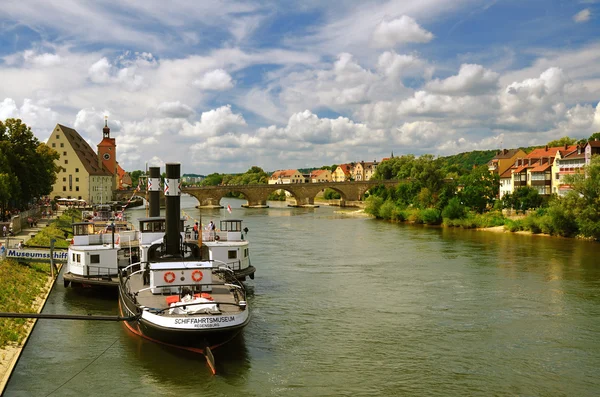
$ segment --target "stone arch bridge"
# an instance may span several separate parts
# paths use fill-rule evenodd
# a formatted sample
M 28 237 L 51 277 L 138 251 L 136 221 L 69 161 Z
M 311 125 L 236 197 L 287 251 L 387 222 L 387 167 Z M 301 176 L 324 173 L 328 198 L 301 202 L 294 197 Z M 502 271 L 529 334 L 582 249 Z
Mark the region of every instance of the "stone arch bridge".
M 290 193 L 296 202 L 295 206 L 304 207 L 310 207 L 315 206 L 314 199 L 319 192 L 329 188 L 339 193 L 341 197 L 339 206 L 345 206 L 346 202 L 363 200 L 365 192 L 374 187 L 382 184 L 386 187 L 395 186 L 404 181 L 398 180 L 372 180 L 368 181 L 338 182 L 303 183 L 297 184 L 264 184 L 242 185 L 227 185 L 196 187 L 183 187 L 182 192 L 194 196 L 199 202 L 199 207 L 210 208 L 221 208 L 220 200 L 229 193 L 241 193 L 247 201 L 246 208 L 267 208 L 267 199 L 270 194 L 278 190 L 284 190 Z M 120 190 L 115 193 L 115 200 L 128 199 L 133 194 L 133 190 Z M 136 196 L 144 196 L 146 192 L 142 190 Z M 164 205 L 164 197 L 161 191 L 161 205 Z
M 263 208 L 267 207 L 267 199 L 270 194 L 278 190 L 284 190 L 290 193 L 296 202 L 295 206 L 304 207 L 310 207 L 315 206 L 314 201 L 317 194 L 327 188 L 329 188 L 339 193 L 341 197 L 340 202 L 340 206 L 345 206 L 346 202 L 351 201 L 358 201 L 363 199 L 365 193 L 370 189 L 378 185 L 391 186 L 395 186 L 401 182 L 397 180 L 373 181 L 335 182 L 303 183 L 297 184 L 272 184 L 232 185 L 182 188 L 182 192 L 190 194 L 198 199 L 200 207 L 220 207 L 220 201 L 227 193 L 241 193 L 247 201 L 245 207 L 252 208 Z

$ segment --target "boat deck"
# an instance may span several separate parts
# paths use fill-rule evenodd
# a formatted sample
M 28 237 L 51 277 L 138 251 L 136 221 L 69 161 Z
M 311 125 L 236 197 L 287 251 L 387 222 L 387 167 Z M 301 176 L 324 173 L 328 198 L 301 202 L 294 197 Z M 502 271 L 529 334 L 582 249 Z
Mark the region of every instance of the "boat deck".
M 218 306 L 221 313 L 237 313 L 241 311 L 240 307 L 237 304 L 234 294 L 230 291 L 230 287 L 223 285 L 212 285 L 212 291 L 208 292 Z M 167 302 L 167 298 L 178 294 L 174 292 L 162 294 L 154 294 L 149 288 L 137 294 L 137 299 L 140 304 L 147 307 L 157 309 L 167 309 L 171 305 Z M 148 285 L 144 286 L 143 281 L 142 274 L 135 274 L 130 277 L 130 291 L 137 291 L 149 287 Z M 213 275 L 213 283 L 224 283 L 217 275 Z M 169 316 L 168 311 L 164 311 L 162 315 Z M 200 290 L 194 292 L 197 294 L 201 293 Z M 194 314 L 194 316 L 202 315 L 204 314 Z M 172 315 L 176 317 L 181 315 Z

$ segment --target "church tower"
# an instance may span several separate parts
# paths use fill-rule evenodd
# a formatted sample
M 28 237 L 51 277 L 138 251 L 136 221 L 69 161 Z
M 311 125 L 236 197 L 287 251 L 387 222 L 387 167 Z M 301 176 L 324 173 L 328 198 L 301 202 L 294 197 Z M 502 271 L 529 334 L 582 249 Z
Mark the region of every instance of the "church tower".
M 110 129 L 107 124 L 107 116 L 105 116 L 105 125 L 103 129 L 103 138 L 101 142 L 97 145 L 98 149 L 98 165 L 104 167 L 114 176 L 113 181 L 113 190 L 116 190 L 117 186 L 117 178 L 118 180 L 117 172 L 116 149 L 116 143 L 115 138 L 110 138 Z

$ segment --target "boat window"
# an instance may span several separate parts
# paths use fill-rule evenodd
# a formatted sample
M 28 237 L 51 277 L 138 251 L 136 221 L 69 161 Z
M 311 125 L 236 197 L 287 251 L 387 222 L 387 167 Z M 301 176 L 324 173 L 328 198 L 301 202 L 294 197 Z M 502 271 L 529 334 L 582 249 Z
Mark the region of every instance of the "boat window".
M 90 255 L 90 263 L 93 264 L 99 264 L 100 262 L 100 255 L 96 254 L 94 255 Z
M 225 220 L 220 222 L 222 231 L 226 231 L 237 232 L 241 231 L 241 221 L 233 221 Z
M 228 259 L 237 259 L 237 251 L 235 250 L 229 250 L 228 253 Z
M 246 249 L 248 248 L 244 249 L 244 257 L 248 257 L 248 249 Z
M 81 256 L 82 255 L 78 254 L 73 253 L 72 258 L 73 262 L 78 263 L 82 262 L 81 261 Z

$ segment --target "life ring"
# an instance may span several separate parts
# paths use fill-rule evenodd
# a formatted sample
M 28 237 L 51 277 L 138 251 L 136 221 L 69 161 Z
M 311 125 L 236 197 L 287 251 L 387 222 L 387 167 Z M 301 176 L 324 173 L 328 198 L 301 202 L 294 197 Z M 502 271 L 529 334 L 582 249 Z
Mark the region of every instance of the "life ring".
M 172 283 L 174 282 L 176 277 L 174 272 L 169 271 L 164 274 L 164 281 L 168 283 Z
M 194 270 L 191 275 L 192 280 L 196 282 L 198 282 L 202 280 L 203 278 L 203 273 L 199 270 Z
M 219 241 L 220 240 L 220 236 L 218 235 L 216 235 L 215 238 L 216 241 Z

